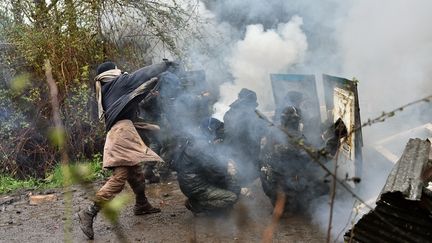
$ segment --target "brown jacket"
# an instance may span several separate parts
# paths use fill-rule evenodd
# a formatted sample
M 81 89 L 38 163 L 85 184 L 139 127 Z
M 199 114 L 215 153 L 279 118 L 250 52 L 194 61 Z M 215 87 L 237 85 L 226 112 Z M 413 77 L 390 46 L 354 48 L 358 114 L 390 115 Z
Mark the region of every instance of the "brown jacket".
M 134 126 L 131 120 L 120 120 L 114 124 L 114 125 L 108 132 L 104 148 L 103 161 L 103 167 L 106 168 L 122 166 L 133 166 L 143 162 L 149 162 L 153 161 L 160 162 L 164 162 L 158 155 L 145 145 Z

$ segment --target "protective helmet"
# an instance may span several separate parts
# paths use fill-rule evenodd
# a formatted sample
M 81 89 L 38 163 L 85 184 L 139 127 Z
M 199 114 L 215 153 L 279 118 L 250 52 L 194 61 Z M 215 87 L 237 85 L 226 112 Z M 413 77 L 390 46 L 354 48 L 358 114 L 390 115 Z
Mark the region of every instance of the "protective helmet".
M 239 92 L 238 97 L 239 99 L 243 99 L 248 100 L 255 101 L 257 100 L 257 96 L 255 92 L 251 90 L 245 88 L 241 88 L 243 89 Z
M 213 139 L 223 139 L 224 135 L 224 123 L 215 118 L 211 117 L 209 118 L 205 118 L 201 123 L 200 127 L 201 129 L 205 134 Z

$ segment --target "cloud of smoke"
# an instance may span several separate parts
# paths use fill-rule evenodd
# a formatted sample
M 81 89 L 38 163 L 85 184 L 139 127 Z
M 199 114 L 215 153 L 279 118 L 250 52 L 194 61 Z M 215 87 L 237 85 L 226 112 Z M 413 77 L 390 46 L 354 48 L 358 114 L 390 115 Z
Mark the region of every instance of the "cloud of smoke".
M 340 29 L 340 42 L 343 64 L 343 73 L 356 76 L 360 80 L 359 89 L 361 97 L 360 101 L 363 118 L 377 116 L 380 112 L 391 109 L 432 93 L 432 86 L 429 78 L 432 73 L 432 60 L 429 56 L 432 50 L 432 34 L 428 26 L 432 18 L 428 10 L 432 8 L 432 2 L 423 0 L 409 1 L 400 0 L 394 1 L 383 1 L 377 2 L 369 0 L 355 3 L 350 10 L 348 15 Z M 376 135 L 389 133 L 385 131 L 395 131 L 415 125 L 419 125 L 419 109 L 414 109 L 395 117 L 396 118 L 366 131 L 371 130 L 370 140 L 376 139 Z M 431 114 L 430 108 L 428 114 L 430 120 Z
M 301 72 L 305 70 L 310 70 L 319 63 L 320 68 L 331 66 L 330 62 L 321 62 L 317 60 L 326 60 L 327 52 L 325 48 L 320 49 L 317 44 L 324 39 L 329 40 L 325 43 L 333 43 L 330 38 L 321 36 L 317 38 L 313 35 L 313 30 L 317 24 L 315 19 L 313 25 L 308 19 L 305 29 L 304 25 L 303 13 L 310 17 L 316 9 L 305 8 L 301 3 L 296 1 L 298 11 L 290 11 L 282 0 L 265 6 L 259 1 L 229 1 L 212 6 L 215 15 L 204 14 L 212 20 L 216 20 L 222 16 L 225 22 L 214 23 L 213 29 L 217 29 L 222 33 L 230 33 L 224 43 L 229 43 L 219 50 L 219 60 L 224 61 L 228 71 L 232 77 L 231 82 L 226 82 L 220 86 L 220 99 L 215 105 L 215 117 L 222 121 L 223 114 L 229 109 L 229 105 L 235 100 L 241 88 L 247 88 L 256 91 L 261 110 L 275 110 L 270 80 L 270 73 L 278 73 Z M 316 218 L 315 222 L 328 221 L 328 200 L 310 210 Z M 199 52 L 194 52 L 193 60 L 203 60 Z M 235 14 L 227 16 L 225 10 L 229 11 L 235 9 Z M 215 68 L 210 66 L 205 67 L 206 72 Z M 312 45 L 312 50 L 309 49 L 309 41 Z M 211 80 L 214 75 L 207 75 Z M 335 45 L 328 48 L 334 50 Z M 346 208 L 349 214 L 351 208 Z M 327 26 L 326 31 L 331 32 Z M 316 56 L 311 55 L 316 52 Z M 323 210 L 323 205 L 327 207 Z M 197 50 L 195 47 L 190 49 Z M 336 231 L 340 228 L 335 227 Z
M 347 78 L 356 77 L 360 82 L 358 86 L 362 120 L 376 116 L 395 107 L 416 99 L 432 92 L 431 82 L 427 79 L 432 73 L 432 59 L 427 56 L 432 50 L 432 32 L 427 28 L 432 19 L 428 11 L 432 6 L 432 2 L 425 0 L 408 1 L 404 0 L 388 0 L 377 2 L 372 0 L 360 1 L 347 1 L 325 0 L 318 4 L 299 0 L 281 1 L 258 1 L 227 0 L 215 1 L 208 0 L 204 2 L 206 14 L 214 24 L 211 30 L 216 29 L 225 37 L 221 45 L 216 45 L 216 61 L 207 61 L 208 65 L 201 65 L 206 71 L 208 80 L 218 84 L 227 79 L 221 79 L 222 72 L 214 71 L 216 66 L 221 65 L 226 68 L 225 72 L 232 76 L 232 80 L 220 86 L 221 99 L 215 106 L 215 117 L 221 120 L 228 107 L 236 98 L 241 88 L 248 88 L 257 92 L 261 110 L 274 109 L 269 77 L 269 73 L 326 73 Z M 380 125 L 375 125 L 364 129 L 364 157 L 363 180 L 360 185 L 362 194 L 365 200 L 376 197 L 382 187 L 391 165 L 383 163 L 378 166 L 369 161 L 376 161 L 370 147 L 378 138 L 430 121 L 432 112 L 429 104 L 402 113 Z M 333 233 L 335 237 L 345 226 L 353 204 L 345 198 L 336 200 L 335 205 Z M 316 221 L 326 230 L 328 219 L 328 198 L 323 198 L 310 209 Z M 195 65 L 206 63 L 201 61 L 203 52 L 196 52 L 194 53 Z M 397 142 L 405 144 L 405 140 Z
M 377 2 L 372 0 L 352 2 L 347 15 L 343 17 L 341 22 L 333 27 L 337 36 L 338 56 L 341 57 L 337 74 L 349 78 L 353 76 L 360 80 L 359 89 L 360 104 L 363 121 L 380 115 L 382 111 L 387 111 L 432 93 L 432 86 L 428 78 L 432 72 L 432 60 L 427 56 L 432 50 L 432 34 L 428 29 L 428 24 L 432 19 L 427 9 L 431 9 L 432 5 L 431 1 L 406 1 L 402 0 Z M 394 117 L 381 124 L 363 129 L 363 135 L 365 146 L 363 150 L 364 158 L 363 178 L 359 191 L 364 200 L 375 199 L 385 182 L 386 176 L 391 168 L 392 164 L 382 160 L 373 148 L 374 143 L 381 138 L 409 129 L 430 121 L 432 117 L 432 110 L 430 104 L 424 104 L 399 113 Z M 334 212 L 334 226 L 342 225 L 339 219 L 345 218 L 350 211 L 351 204 L 341 204 L 337 199 L 335 207 L 341 210 Z M 328 212 L 321 207 L 315 210 L 315 219 L 320 225 L 327 226 Z M 401 155 L 404 146 L 407 140 L 401 138 L 393 141 L 400 151 L 395 151 L 397 156 Z M 425 138 L 432 134 L 414 134 L 410 136 L 421 136 Z
M 259 24 L 247 26 L 245 36 L 234 45 L 231 55 L 228 59 L 230 70 L 234 78 L 234 82 L 223 84 L 220 92 L 222 97 L 219 104 L 216 104 L 217 116 L 223 116 L 223 113 L 228 109 L 228 105 L 236 99 L 237 95 L 241 88 L 246 87 L 256 92 L 260 106 L 265 109 L 274 109 L 271 87 L 269 76 L 270 73 L 276 73 L 285 71 L 294 64 L 301 62 L 307 49 L 307 37 L 301 29 L 302 19 L 298 16 L 294 16 L 289 22 L 279 24 L 276 29 L 272 29 L 264 30 L 264 26 Z

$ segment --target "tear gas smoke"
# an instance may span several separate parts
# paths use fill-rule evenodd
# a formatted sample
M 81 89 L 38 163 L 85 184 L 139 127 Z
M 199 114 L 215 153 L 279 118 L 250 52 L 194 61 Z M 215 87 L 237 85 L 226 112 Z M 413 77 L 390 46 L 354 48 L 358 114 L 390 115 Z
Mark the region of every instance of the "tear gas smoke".
M 289 22 L 279 24 L 277 29 L 264 30 L 263 25 L 250 25 L 246 27 L 246 31 L 244 39 L 236 43 L 228 60 L 231 72 L 234 78 L 234 82 L 223 84 L 220 91 L 222 96 L 221 103 L 217 104 L 216 108 L 228 110 L 228 107 L 221 105 L 224 104 L 229 104 L 235 100 L 241 88 L 246 87 L 256 92 L 260 106 L 266 110 L 274 109 L 271 87 L 269 77 L 269 73 L 276 73 L 285 71 L 294 64 L 301 62 L 307 49 L 307 42 L 306 37 L 301 29 L 302 19 L 295 15 Z M 224 111 L 216 110 L 217 117 L 220 117 L 219 112 L 223 115 Z
M 223 115 L 235 99 L 241 88 L 247 88 L 257 92 L 260 109 L 267 110 L 275 109 L 269 77 L 270 73 L 291 73 L 318 74 L 325 73 L 348 78 L 356 77 L 360 81 L 358 86 L 362 120 L 373 117 L 384 111 L 431 93 L 432 87 L 429 77 L 432 73 L 432 59 L 428 57 L 432 50 L 432 34 L 428 26 L 432 19 L 428 11 L 432 8 L 432 2 L 425 0 L 386 0 L 377 2 L 372 0 L 358 1 L 349 0 L 345 1 L 325 0 L 319 2 L 299 0 L 219 0 L 204 0 L 198 4 L 198 12 L 206 21 L 197 24 L 196 29 L 200 28 L 201 37 L 198 41 L 188 38 L 177 40 L 186 57 L 190 69 L 205 69 L 207 79 L 212 85 L 220 86 L 220 98 L 215 107 L 215 117 L 222 121 Z M 431 108 L 429 104 L 417 109 L 411 109 L 380 125 L 364 129 L 364 161 L 363 176 L 360 191 L 365 200 L 376 197 L 383 184 L 392 165 L 376 162 L 376 154 L 371 146 L 377 139 L 403 129 L 415 126 L 430 120 L 432 116 Z M 332 233 L 336 236 L 348 222 L 353 203 L 350 196 L 343 196 L 336 200 Z M 310 210 L 315 222 L 326 230 L 328 222 L 328 197 L 322 197 L 312 202 Z M 164 50 L 162 57 L 168 57 Z M 153 59 L 160 60 L 156 54 Z M 405 140 L 397 143 L 405 144 Z
M 403 0 L 391 1 L 342 1 L 326 0 L 317 4 L 310 1 L 240 1 L 209 1 L 203 1 L 205 5 L 214 15 L 215 25 L 229 27 L 231 45 L 227 44 L 220 59 L 225 61 L 233 80 L 220 86 L 221 97 L 215 107 L 216 112 L 214 116 L 220 119 L 241 88 L 248 88 L 257 92 L 260 106 L 271 110 L 273 103 L 270 87 L 269 74 L 273 72 L 288 73 L 325 73 L 348 78 L 356 77 L 360 81 L 358 85 L 362 120 L 376 116 L 385 111 L 431 93 L 432 87 L 428 78 L 432 72 L 432 62 L 428 55 L 432 50 L 432 34 L 427 28 L 432 19 L 428 11 L 432 6 L 432 2 L 424 0 L 408 1 Z M 402 128 L 409 128 L 430 120 L 432 116 L 431 106 L 427 104 L 419 107 L 423 110 L 413 108 L 380 125 L 364 129 L 364 158 L 363 179 L 360 185 L 361 193 L 365 200 L 376 197 L 391 167 L 390 164 L 368 161 L 376 157 L 371 147 L 376 139 L 396 132 Z M 346 225 L 353 203 L 345 198 L 335 202 L 333 233 L 334 237 Z M 326 230 L 328 219 L 328 198 L 320 198 L 311 208 L 314 220 Z M 407 141 L 396 141 L 403 144 Z M 237 30 L 239 34 L 232 34 Z
M 432 2 L 423 0 L 411 1 L 398 0 L 394 1 L 381 1 L 377 3 L 369 0 L 355 3 L 350 10 L 340 30 L 340 43 L 343 60 L 343 72 L 347 75 L 353 75 L 360 80 L 359 89 L 363 118 L 378 116 L 380 112 L 391 109 L 430 94 L 432 90 L 432 83 L 429 79 L 432 73 L 432 60 L 429 56 L 432 50 L 432 33 L 429 29 L 428 24 L 432 19 L 428 9 L 432 8 Z M 421 118 L 418 109 L 411 109 L 406 112 L 384 123 L 369 129 L 365 129 L 366 134 L 365 139 L 375 140 L 385 134 L 389 134 L 421 124 L 420 119 L 424 124 L 427 119 Z M 424 115 L 428 115 L 430 122 L 431 114 L 431 108 L 429 104 L 428 107 L 423 107 Z M 400 141 L 403 145 L 407 141 Z

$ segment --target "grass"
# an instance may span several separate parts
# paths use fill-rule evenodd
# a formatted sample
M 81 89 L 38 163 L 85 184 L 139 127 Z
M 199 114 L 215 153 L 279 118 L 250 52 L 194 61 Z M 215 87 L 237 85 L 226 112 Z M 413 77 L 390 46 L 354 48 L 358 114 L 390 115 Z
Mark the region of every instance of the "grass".
M 23 180 L 18 180 L 10 176 L 6 175 L 0 175 L 0 194 L 2 194 L 18 190 L 19 189 L 35 189 L 39 188 L 41 184 L 39 180 L 32 178 L 27 179 Z
M 94 155 L 92 160 L 83 162 L 78 161 L 66 167 L 64 167 L 59 164 L 54 169 L 47 173 L 45 179 L 28 178 L 23 180 L 16 179 L 9 175 L 0 175 L 0 194 L 10 193 L 20 189 L 32 189 L 30 190 L 57 188 L 64 186 L 66 184 L 74 184 L 85 181 L 92 181 L 104 178 L 110 174 L 106 171 L 102 170 L 102 160 L 100 154 Z

